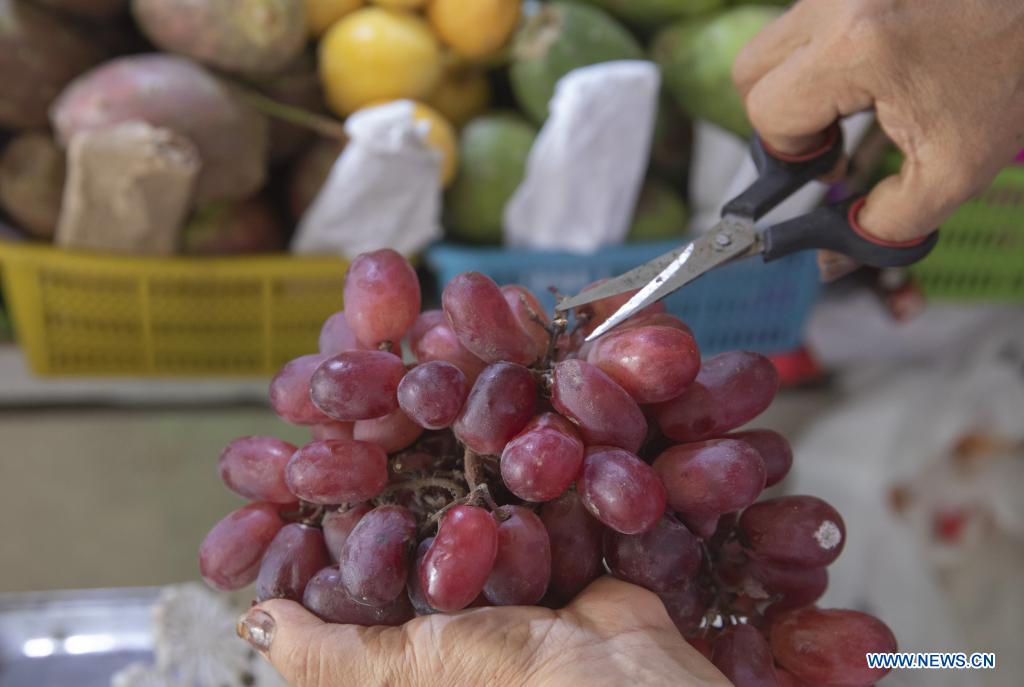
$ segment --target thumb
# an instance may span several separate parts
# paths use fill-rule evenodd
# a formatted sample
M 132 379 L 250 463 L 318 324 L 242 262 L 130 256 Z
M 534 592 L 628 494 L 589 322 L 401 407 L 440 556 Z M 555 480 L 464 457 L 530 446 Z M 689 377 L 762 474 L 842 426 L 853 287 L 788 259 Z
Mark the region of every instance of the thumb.
M 268 660 L 288 683 L 297 687 L 342 687 L 393 683 L 385 673 L 390 669 L 389 662 L 381 660 L 383 654 L 379 637 L 384 628 L 375 628 L 325 623 L 295 602 L 277 599 L 265 602 L 252 608 L 238 621 L 237 632 Z

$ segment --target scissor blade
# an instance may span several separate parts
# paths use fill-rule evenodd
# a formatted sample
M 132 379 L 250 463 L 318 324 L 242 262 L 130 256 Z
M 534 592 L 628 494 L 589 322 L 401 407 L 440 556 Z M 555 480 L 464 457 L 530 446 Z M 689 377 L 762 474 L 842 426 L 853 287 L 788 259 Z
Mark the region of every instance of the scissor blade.
M 590 341 L 600 336 L 646 307 L 656 302 L 710 270 L 734 259 L 748 255 L 758 250 L 759 238 L 750 222 L 727 216 L 712 230 L 677 252 L 677 256 L 610 317 L 593 331 L 585 340 Z
M 648 283 L 669 265 L 682 253 L 688 249 L 689 243 L 655 258 L 629 271 L 591 288 L 587 289 L 574 297 L 564 299 L 556 305 L 556 310 L 567 311 L 592 302 L 641 288 Z

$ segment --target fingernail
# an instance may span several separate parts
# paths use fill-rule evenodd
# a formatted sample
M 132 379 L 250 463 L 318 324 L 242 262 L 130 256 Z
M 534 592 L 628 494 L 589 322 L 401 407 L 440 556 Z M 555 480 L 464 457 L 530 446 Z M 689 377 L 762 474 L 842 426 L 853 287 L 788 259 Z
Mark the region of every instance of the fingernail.
M 237 635 L 245 640 L 256 649 L 261 652 L 265 652 L 269 650 L 274 635 L 275 625 L 273 618 L 268 614 L 257 608 L 253 608 L 242 616 L 236 626 Z

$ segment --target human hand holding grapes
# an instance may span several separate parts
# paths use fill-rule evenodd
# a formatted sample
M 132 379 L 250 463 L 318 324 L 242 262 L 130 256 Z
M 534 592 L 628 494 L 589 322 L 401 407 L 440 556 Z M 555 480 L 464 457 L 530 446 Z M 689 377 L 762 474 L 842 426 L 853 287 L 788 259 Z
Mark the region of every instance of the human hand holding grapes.
M 670 684 L 682 687 L 725 687 L 730 684 L 706 658 L 682 639 L 656 595 L 629 583 L 605 577 L 593 583 L 561 611 L 527 606 L 475 608 L 452 615 L 434 614 L 418 618 L 398 627 L 366 627 L 326 624 L 294 602 L 273 599 L 251 609 L 239 624 L 239 632 L 269 659 L 289 683 L 301 687 L 352 687 L 379 684 L 424 687 L 458 684 L 512 687 L 575 685 Z
M 861 687 L 875 683 L 886 671 L 865 666 L 865 652 L 895 650 L 895 639 L 883 622 L 859 611 L 816 608 L 832 563 L 844 548 L 845 524 L 832 506 L 810 495 L 758 500 L 764 488 L 782 480 L 793 460 L 785 438 L 764 428 L 735 432 L 767 408 L 778 389 L 778 375 L 768 357 L 749 352 L 728 352 L 702 360 L 688 326 L 657 303 L 588 345 L 584 337 L 631 296 L 624 294 L 577 309 L 573 329 L 564 317 L 550 321 L 525 287 L 499 285 L 481 273 L 460 274 L 443 290 L 443 310 L 417 313 L 421 298 L 415 272 L 395 251 L 382 250 L 355 259 L 345 282 L 346 311 L 326 321 L 318 353 L 289 361 L 270 384 L 270 403 L 281 419 L 310 427 L 312 440 L 299 448 L 267 436 L 236 438 L 220 456 L 220 477 L 231 490 L 253 502 L 218 521 L 199 547 L 200 572 L 211 587 L 234 591 L 254 582 L 257 602 L 238 629 L 292 681 L 301 685 L 596 684 L 734 685 L 738 687 Z

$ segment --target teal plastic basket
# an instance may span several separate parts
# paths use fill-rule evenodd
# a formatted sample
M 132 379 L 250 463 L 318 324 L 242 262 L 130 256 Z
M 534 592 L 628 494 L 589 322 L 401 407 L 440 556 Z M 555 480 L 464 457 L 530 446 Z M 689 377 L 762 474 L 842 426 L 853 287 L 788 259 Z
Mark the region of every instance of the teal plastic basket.
M 714 270 L 671 295 L 665 301 L 668 311 L 682 318 L 692 329 L 704 354 L 739 349 L 768 353 L 791 351 L 801 345 L 803 329 L 819 289 L 818 272 L 814 253 L 807 251 L 770 263 L 754 257 Z M 679 246 L 677 241 L 630 244 L 608 247 L 586 257 L 570 253 L 469 246 L 451 243 L 436 244 L 427 251 L 426 262 L 438 278 L 439 289 L 460 272 L 478 271 L 488 275 L 500 284 L 521 284 L 531 289 L 550 311 L 555 301 L 550 286 L 565 295 L 574 295 L 594 280 L 616 276 Z

